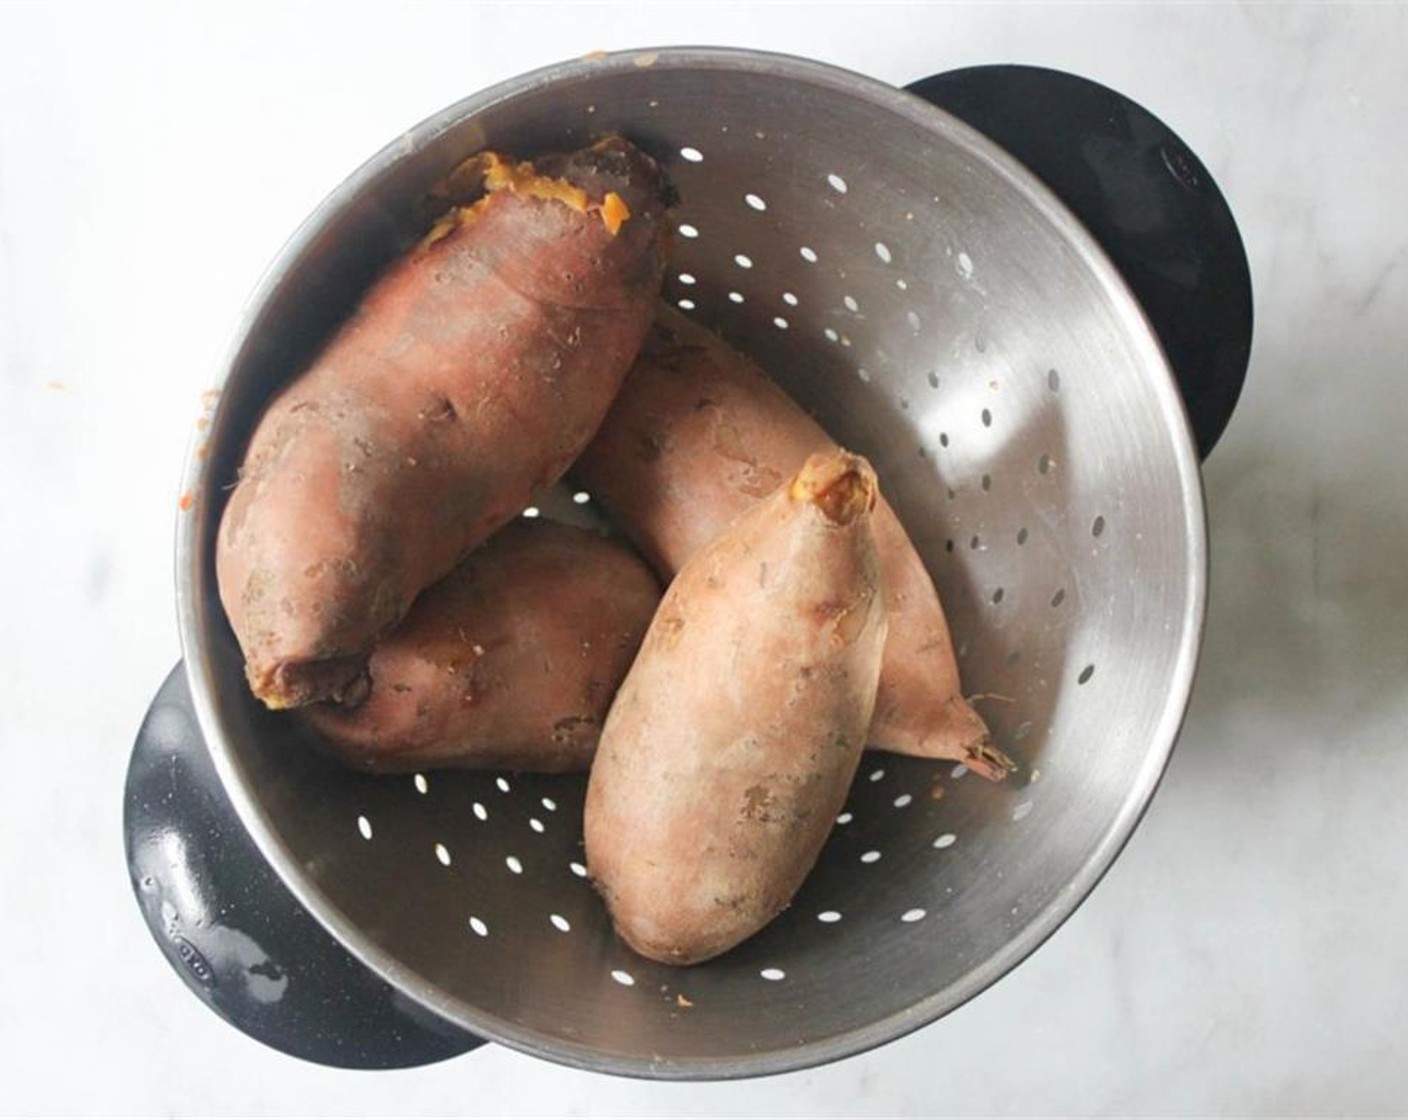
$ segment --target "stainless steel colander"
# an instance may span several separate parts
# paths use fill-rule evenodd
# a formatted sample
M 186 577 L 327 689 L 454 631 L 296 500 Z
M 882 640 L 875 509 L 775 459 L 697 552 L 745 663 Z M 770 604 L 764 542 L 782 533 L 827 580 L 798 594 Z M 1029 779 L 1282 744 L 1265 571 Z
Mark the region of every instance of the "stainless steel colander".
M 708 49 L 673 49 L 586 58 L 510 81 L 449 108 L 384 149 L 324 203 L 281 254 L 243 320 L 187 478 L 193 503 L 178 532 L 178 598 L 187 669 L 201 728 L 240 819 L 295 897 L 349 950 L 411 1000 L 475 1034 L 575 1066 L 652 1077 L 726 1077 L 788 1070 L 859 1052 L 936 1019 L 1005 974 L 1070 915 L 1128 839 L 1162 772 L 1189 695 L 1204 611 L 1205 537 L 1198 465 L 1182 404 L 1159 344 L 1124 282 L 1086 231 L 1018 162 L 951 116 L 896 88 L 797 58 Z M 994 787 L 954 766 L 870 753 L 818 866 L 789 910 L 757 937 L 712 963 L 680 971 L 639 959 L 617 941 L 584 875 L 580 817 L 585 778 L 451 772 L 379 779 L 346 772 L 298 743 L 290 724 L 252 699 L 216 595 L 211 554 L 225 490 L 261 406 L 308 358 L 380 266 L 424 231 L 426 191 L 440 175 L 483 145 L 524 154 L 577 146 L 608 130 L 628 136 L 663 161 L 679 192 L 679 230 L 664 296 L 755 357 L 844 444 L 868 456 L 936 580 L 949 614 L 966 686 L 1021 771 Z M 569 495 L 540 501 L 582 511 Z

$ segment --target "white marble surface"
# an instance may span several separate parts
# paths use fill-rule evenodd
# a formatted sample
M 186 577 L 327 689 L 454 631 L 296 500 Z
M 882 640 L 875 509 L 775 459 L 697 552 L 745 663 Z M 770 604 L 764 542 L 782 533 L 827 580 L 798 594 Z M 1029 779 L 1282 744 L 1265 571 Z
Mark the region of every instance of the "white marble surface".
M 0 1112 L 160 1114 L 1224 1114 L 1387 1113 L 1408 1109 L 1408 811 L 1408 446 L 1403 376 L 1408 345 L 1408 77 L 1408 8 L 1235 6 L 622 7 L 425 6 L 100 10 L 0 6 L 0 573 L 6 641 L 0 654 Z M 191 997 L 155 951 L 131 898 L 122 854 L 121 789 L 129 744 L 151 693 L 177 656 L 170 555 L 178 474 L 191 415 L 244 294 L 294 224 L 365 155 L 431 111 L 507 75 L 596 48 L 706 41 L 778 49 L 839 63 L 897 83 L 966 63 L 1023 61 L 1070 69 L 1121 89 L 1169 121 L 1210 165 L 1240 221 L 1254 271 L 1257 329 L 1250 379 L 1229 433 L 1205 468 L 1213 556 L 1210 622 L 1191 712 L 1166 781 L 1129 849 L 1079 913 L 1021 969 L 944 1021 L 877 1052 L 806 1073 L 735 1085 L 657 1086 L 566 1071 L 495 1046 L 437 1068 L 370 1076 L 322 1070 L 266 1050 L 224 1026 Z

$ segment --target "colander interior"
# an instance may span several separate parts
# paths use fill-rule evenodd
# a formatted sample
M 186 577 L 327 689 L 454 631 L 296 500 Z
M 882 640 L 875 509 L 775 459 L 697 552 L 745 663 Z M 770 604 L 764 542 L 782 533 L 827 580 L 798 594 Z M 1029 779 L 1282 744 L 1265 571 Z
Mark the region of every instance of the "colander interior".
M 1204 546 L 1200 490 L 1186 425 L 1160 352 L 1138 310 L 1088 237 L 1017 167 L 954 120 L 887 86 L 799 60 L 726 51 L 675 50 L 585 60 L 513 81 L 446 111 L 376 157 L 314 215 L 276 263 L 240 331 L 206 453 L 192 469 L 198 485 L 181 585 L 182 626 L 202 725 L 241 817 L 292 890 L 346 945 L 413 998 L 477 1033 L 567 1063 L 638 1075 L 713 1077 L 779 1071 L 859 1051 L 936 1018 L 1010 969 L 1076 906 L 1128 837 L 1160 774 L 1186 702 L 1202 617 Z M 218 609 L 211 556 L 221 502 L 259 408 L 303 363 L 379 266 L 422 232 L 428 184 L 484 144 L 523 153 L 574 146 L 614 129 L 664 161 L 681 197 L 666 298 L 753 355 L 844 444 L 867 455 L 942 591 L 968 691 L 1021 771 L 996 787 L 956 767 L 870 752 L 818 866 L 789 910 L 757 937 L 714 962 L 681 971 L 642 960 L 618 943 L 584 875 L 580 820 L 585 778 L 453 772 L 376 779 L 345 772 L 304 747 L 287 721 L 263 711 L 245 689 L 238 651 Z M 538 503 L 583 514 L 591 509 L 559 493 Z

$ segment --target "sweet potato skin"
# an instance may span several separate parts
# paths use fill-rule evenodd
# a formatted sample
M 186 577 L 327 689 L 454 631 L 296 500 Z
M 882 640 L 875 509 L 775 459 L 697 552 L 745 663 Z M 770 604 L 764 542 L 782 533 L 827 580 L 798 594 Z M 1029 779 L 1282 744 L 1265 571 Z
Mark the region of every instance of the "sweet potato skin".
M 873 472 L 860 458 L 836 451 L 810 460 L 799 476 L 804 485 L 779 487 L 688 562 L 668 589 L 638 655 L 610 710 L 590 778 L 584 813 L 588 872 L 609 907 L 617 932 L 637 953 L 666 963 L 689 964 L 714 957 L 754 934 L 786 906 L 817 859 L 855 773 L 871 718 L 887 621 L 881 577 L 870 526 L 875 487 Z M 822 483 L 808 492 L 806 478 Z
M 402 622 L 371 650 L 364 684 L 353 688 L 348 703 L 322 702 L 299 710 L 326 749 L 354 768 L 387 773 L 445 767 L 560 772 L 588 769 L 609 704 L 629 668 L 660 599 L 660 587 L 652 571 L 630 549 L 590 531 L 539 520 L 520 520 L 499 531 L 444 579 L 423 592 Z
M 519 512 L 534 492 L 558 479 L 597 428 L 649 325 L 663 265 L 664 186 L 657 166 L 619 139 L 539 163 L 540 174 L 562 176 L 595 201 L 614 191 L 630 212 L 614 235 L 597 212 L 501 188 L 465 210 L 388 269 L 312 364 L 273 401 L 256 428 L 219 529 L 216 571 L 222 602 L 243 650 L 251 689 L 271 707 L 293 707 L 337 694 L 360 673 L 369 646 L 400 619 L 420 591 L 448 573 L 467 552 Z
M 603 425 L 571 472 L 575 481 L 603 504 L 615 522 L 667 580 L 724 528 L 769 494 L 813 453 L 836 446 L 825 431 L 754 364 L 688 318 L 662 305 L 653 329 Z M 908 755 L 961 760 L 989 778 L 1002 778 L 1012 764 L 991 745 L 988 728 L 963 696 L 949 629 L 936 589 L 894 511 L 882 496 L 873 521 L 892 618 L 870 739 L 874 746 Z

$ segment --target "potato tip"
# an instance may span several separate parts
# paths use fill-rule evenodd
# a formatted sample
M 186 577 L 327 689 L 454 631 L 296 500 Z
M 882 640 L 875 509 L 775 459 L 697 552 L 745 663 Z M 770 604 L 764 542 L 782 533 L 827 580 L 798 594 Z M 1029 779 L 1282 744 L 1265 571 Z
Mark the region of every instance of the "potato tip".
M 867 514 L 874 508 L 878 493 L 878 484 L 873 470 L 867 460 L 858 455 L 838 449 L 834 451 L 814 454 L 805 463 L 791 484 L 790 494 L 794 501 L 812 503 L 831 522 L 840 525 L 849 524 L 863 513 Z

